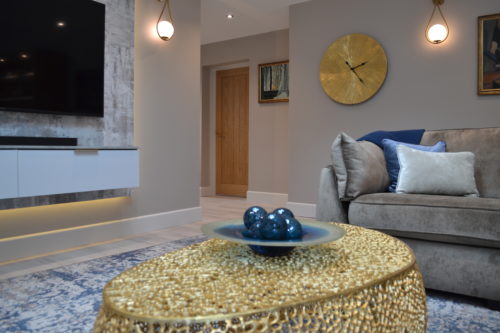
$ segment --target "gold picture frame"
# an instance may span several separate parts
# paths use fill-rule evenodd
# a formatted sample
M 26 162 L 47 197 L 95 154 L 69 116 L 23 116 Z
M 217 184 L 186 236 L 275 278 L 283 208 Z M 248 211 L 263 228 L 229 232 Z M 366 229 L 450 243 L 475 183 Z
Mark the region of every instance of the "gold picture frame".
M 478 95 L 485 95 L 500 94 L 500 14 L 495 14 L 478 17 Z
M 259 76 L 258 83 L 258 99 L 259 103 L 289 102 L 288 73 L 289 60 L 263 64 L 258 65 Z

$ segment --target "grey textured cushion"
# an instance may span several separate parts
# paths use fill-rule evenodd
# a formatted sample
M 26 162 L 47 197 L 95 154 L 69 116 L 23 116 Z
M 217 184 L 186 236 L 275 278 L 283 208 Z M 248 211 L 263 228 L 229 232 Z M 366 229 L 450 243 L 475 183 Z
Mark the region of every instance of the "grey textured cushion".
M 474 154 L 470 152 L 444 153 L 422 151 L 410 148 L 400 144 L 397 148 L 397 153 L 400 166 L 400 172 L 396 189 L 396 193 L 412 193 L 429 194 L 478 196 L 478 192 L 475 181 L 474 174 Z
M 421 145 L 431 145 L 441 140 L 446 142 L 448 152 L 452 152 L 469 151 L 475 153 L 475 180 L 481 197 L 496 198 L 500 198 L 500 127 L 494 128 L 458 129 L 443 130 L 425 131 L 421 141 Z
M 335 139 L 332 144 L 331 149 L 331 153 L 332 165 L 335 172 L 337 184 L 338 194 L 339 198 L 344 198 L 346 189 L 347 179 L 347 173 L 344 161 L 342 149 L 342 139 L 344 133 L 340 133 Z
M 351 224 L 385 231 L 396 236 L 460 244 L 493 247 L 500 248 L 500 199 L 433 195 L 381 193 L 362 195 L 350 203 L 348 219 Z
M 334 141 L 332 145 L 332 162 L 337 178 L 338 192 L 340 200 L 350 200 L 362 194 L 380 192 L 385 192 L 389 183 L 389 178 L 387 173 L 383 151 L 381 148 L 371 142 L 365 141 L 358 142 L 344 133 L 340 133 Z

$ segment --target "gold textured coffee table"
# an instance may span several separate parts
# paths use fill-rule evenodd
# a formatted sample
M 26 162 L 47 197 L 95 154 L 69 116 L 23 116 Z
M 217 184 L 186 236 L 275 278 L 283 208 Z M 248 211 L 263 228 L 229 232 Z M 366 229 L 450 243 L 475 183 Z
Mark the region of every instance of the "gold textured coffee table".
M 426 332 L 426 302 L 424 285 L 412 251 L 401 241 L 379 232 L 344 224 L 337 224 L 348 232 L 338 241 L 310 247 L 295 248 L 289 255 L 281 257 L 265 257 L 253 253 L 247 246 L 226 241 L 213 239 L 172 252 L 146 262 L 128 270 L 108 282 L 103 291 L 103 303 L 94 325 L 94 332 L 325 332 Z

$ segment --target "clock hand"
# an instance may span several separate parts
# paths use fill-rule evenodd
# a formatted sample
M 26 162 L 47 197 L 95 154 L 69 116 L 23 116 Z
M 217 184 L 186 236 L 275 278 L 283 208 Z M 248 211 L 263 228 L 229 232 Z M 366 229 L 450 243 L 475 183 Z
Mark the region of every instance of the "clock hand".
M 352 71 L 356 76 L 362 84 L 366 86 L 365 82 L 363 80 L 354 69 L 351 69 Z
M 367 62 L 367 61 L 364 62 L 350 69 L 352 69 L 353 70 L 365 65 Z
M 345 60 L 345 63 L 356 76 L 362 84 L 366 86 L 366 84 L 364 82 L 355 70 L 355 68 L 359 67 L 367 63 L 365 62 L 353 68 L 347 60 Z

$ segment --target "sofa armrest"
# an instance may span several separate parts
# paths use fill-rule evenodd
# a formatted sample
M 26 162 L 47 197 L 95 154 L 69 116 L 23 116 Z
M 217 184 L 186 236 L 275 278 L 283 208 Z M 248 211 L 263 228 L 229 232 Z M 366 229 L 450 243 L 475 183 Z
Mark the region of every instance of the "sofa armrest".
M 340 201 L 338 192 L 336 176 L 332 165 L 329 165 L 321 170 L 318 200 L 316 208 L 316 218 L 317 220 L 326 222 L 331 221 L 347 223 L 347 215 L 342 202 Z

